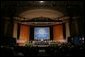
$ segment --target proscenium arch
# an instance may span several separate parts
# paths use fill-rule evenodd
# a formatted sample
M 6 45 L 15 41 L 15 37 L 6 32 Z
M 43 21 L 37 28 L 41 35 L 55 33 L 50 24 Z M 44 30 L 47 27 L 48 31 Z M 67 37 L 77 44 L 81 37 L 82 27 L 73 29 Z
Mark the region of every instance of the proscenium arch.
M 40 17 L 47 17 L 51 19 L 52 19 L 63 16 L 65 15 L 63 13 L 56 10 L 48 9 L 31 9 L 33 10 L 28 10 L 23 12 L 18 15 L 18 16 L 23 17 L 29 19 Z

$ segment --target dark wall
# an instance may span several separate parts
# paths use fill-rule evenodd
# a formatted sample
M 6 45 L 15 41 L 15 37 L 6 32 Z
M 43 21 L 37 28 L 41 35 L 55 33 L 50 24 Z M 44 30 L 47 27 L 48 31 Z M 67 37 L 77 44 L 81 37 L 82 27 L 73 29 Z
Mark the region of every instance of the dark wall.
M 0 42 L 1 42 L 4 36 L 4 20 L 1 16 L 0 23 Z
M 84 18 L 81 17 L 81 16 L 77 16 L 79 17 L 74 19 L 72 18 L 70 18 L 69 26 L 70 28 L 70 32 L 71 36 L 76 35 L 85 34 L 84 31 L 85 24 L 84 26 L 85 21 Z

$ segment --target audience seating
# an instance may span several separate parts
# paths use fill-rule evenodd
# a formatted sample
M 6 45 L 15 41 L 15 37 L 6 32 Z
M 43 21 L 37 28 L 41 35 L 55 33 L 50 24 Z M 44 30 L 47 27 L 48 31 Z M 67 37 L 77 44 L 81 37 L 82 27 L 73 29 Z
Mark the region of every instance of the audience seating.
M 43 56 L 83 56 L 84 54 L 84 47 L 85 49 L 84 45 L 79 46 L 73 45 L 66 43 L 68 44 L 62 44 L 58 46 L 59 45 L 54 46 L 44 47 L 27 47 L 23 46 L 25 47 L 21 46 L 9 47 L 1 47 L 2 52 L 1 55 L 4 56 L 42 56 L 43 53 Z M 40 51 L 41 49 L 41 53 Z

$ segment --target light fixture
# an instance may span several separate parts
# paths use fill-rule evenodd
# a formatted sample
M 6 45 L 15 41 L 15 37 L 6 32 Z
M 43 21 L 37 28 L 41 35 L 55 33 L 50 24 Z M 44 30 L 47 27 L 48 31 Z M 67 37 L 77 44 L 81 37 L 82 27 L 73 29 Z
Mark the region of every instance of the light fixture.
M 40 3 L 43 3 L 45 1 L 40 1 Z

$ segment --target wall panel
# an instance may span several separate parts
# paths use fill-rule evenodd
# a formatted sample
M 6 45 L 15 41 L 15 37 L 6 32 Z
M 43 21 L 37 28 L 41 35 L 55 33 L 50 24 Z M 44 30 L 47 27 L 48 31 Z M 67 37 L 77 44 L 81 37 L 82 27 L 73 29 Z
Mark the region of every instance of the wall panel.
M 53 28 L 53 40 L 56 41 L 62 42 L 64 40 L 63 37 L 64 39 L 63 34 L 63 25 L 61 24 L 56 24 L 58 25 L 54 25 Z
M 28 25 L 23 25 L 23 23 L 20 27 L 20 36 L 19 41 L 22 43 L 19 45 L 24 45 L 25 43 L 29 41 L 30 31 L 30 29 Z

